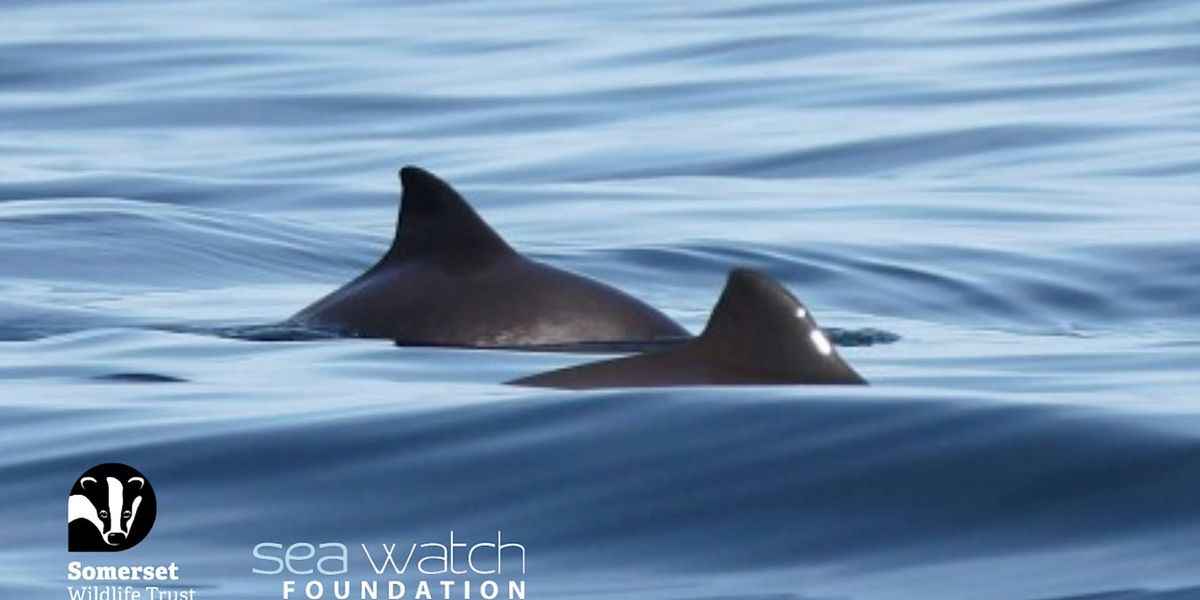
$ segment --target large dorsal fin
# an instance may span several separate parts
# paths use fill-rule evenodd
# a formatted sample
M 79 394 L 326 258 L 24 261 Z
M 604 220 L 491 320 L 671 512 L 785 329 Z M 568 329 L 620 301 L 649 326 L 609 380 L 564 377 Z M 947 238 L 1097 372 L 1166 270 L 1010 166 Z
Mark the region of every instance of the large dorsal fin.
M 729 274 L 726 285 L 705 329 L 696 341 L 697 345 L 731 360 L 745 360 L 768 370 L 782 372 L 840 373 L 851 379 L 859 379 L 850 367 L 843 361 L 804 305 L 770 277 L 751 269 L 739 268 Z
M 485 258 L 500 255 L 510 255 L 516 253 L 473 209 L 461 195 L 448 184 L 429 172 L 414 166 L 405 166 L 399 174 L 403 189 L 396 236 L 385 260 L 437 256 L 476 257 Z

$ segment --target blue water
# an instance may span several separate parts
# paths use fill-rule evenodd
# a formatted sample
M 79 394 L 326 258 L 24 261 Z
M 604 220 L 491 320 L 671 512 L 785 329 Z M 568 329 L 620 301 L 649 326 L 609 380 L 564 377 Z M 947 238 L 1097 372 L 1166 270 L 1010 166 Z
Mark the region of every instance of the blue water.
M 1200 596 L 1200 112 L 1200 4 L 1183 0 L 556 2 L 552 0 L 262 3 L 57 0 L 0 7 L 0 597 L 31 599 L 66 597 L 65 497 L 76 476 L 96 462 L 123 461 L 148 474 L 158 491 L 159 519 L 149 539 L 123 555 L 83 557 L 94 564 L 176 561 L 200 598 L 278 598 L 278 579 L 251 575 L 250 547 L 261 541 L 400 542 L 502 531 L 528 547 L 530 599 L 1174 599 Z M 279 321 L 350 278 L 380 255 L 393 232 L 400 165 L 422 164 L 457 184 L 510 243 L 536 258 L 605 280 L 650 302 L 694 330 L 701 327 L 730 267 L 753 266 L 781 279 L 828 326 L 899 334 L 897 342 L 842 349 L 873 386 L 862 389 L 771 387 L 569 393 L 511 388 L 497 382 L 582 360 L 570 355 L 395 348 L 382 340 L 248 341 L 216 334 L 227 329 Z

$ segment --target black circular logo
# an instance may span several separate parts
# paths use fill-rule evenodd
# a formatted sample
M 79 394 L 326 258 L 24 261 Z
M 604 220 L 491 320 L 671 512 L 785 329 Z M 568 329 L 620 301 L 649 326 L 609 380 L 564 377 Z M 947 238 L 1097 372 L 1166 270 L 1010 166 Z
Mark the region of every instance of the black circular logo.
M 118 463 L 106 463 L 92 467 L 77 478 L 71 489 L 68 502 L 68 550 L 74 552 L 117 552 L 133 547 L 148 535 L 155 521 L 157 508 L 155 494 L 149 480 L 141 473 L 130 466 Z

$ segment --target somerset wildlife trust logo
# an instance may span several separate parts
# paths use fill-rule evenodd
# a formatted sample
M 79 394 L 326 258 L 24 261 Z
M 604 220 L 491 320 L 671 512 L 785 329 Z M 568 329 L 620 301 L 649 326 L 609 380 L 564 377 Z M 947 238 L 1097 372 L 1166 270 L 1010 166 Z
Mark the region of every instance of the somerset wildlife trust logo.
M 68 502 L 68 550 L 74 552 L 113 552 L 125 550 L 136 545 L 148 535 L 156 518 L 156 497 L 150 482 L 143 474 L 130 466 L 118 463 L 106 463 L 92 467 L 78 477 L 71 489 Z

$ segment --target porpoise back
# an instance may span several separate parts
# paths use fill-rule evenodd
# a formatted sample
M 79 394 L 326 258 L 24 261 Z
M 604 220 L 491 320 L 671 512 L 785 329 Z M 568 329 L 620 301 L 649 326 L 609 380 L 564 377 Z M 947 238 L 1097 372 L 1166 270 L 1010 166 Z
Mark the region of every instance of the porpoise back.
M 400 344 L 494 348 L 525 348 L 618 342 L 650 342 L 687 338 L 688 332 L 661 312 L 606 284 L 526 258 L 504 241 L 451 186 L 425 170 L 410 166 L 400 170 L 403 191 L 395 240 L 385 255 L 365 273 L 294 315 L 285 325 L 317 329 L 354 337 L 389 338 Z
M 509 382 L 516 385 L 570 389 L 696 385 L 794 384 L 866 384 L 865 380 L 842 359 L 806 308 L 784 288 L 764 274 L 748 269 L 735 269 L 728 277 L 726 285 L 703 333 L 689 342 L 669 349 L 590 363 L 543 373 Z

